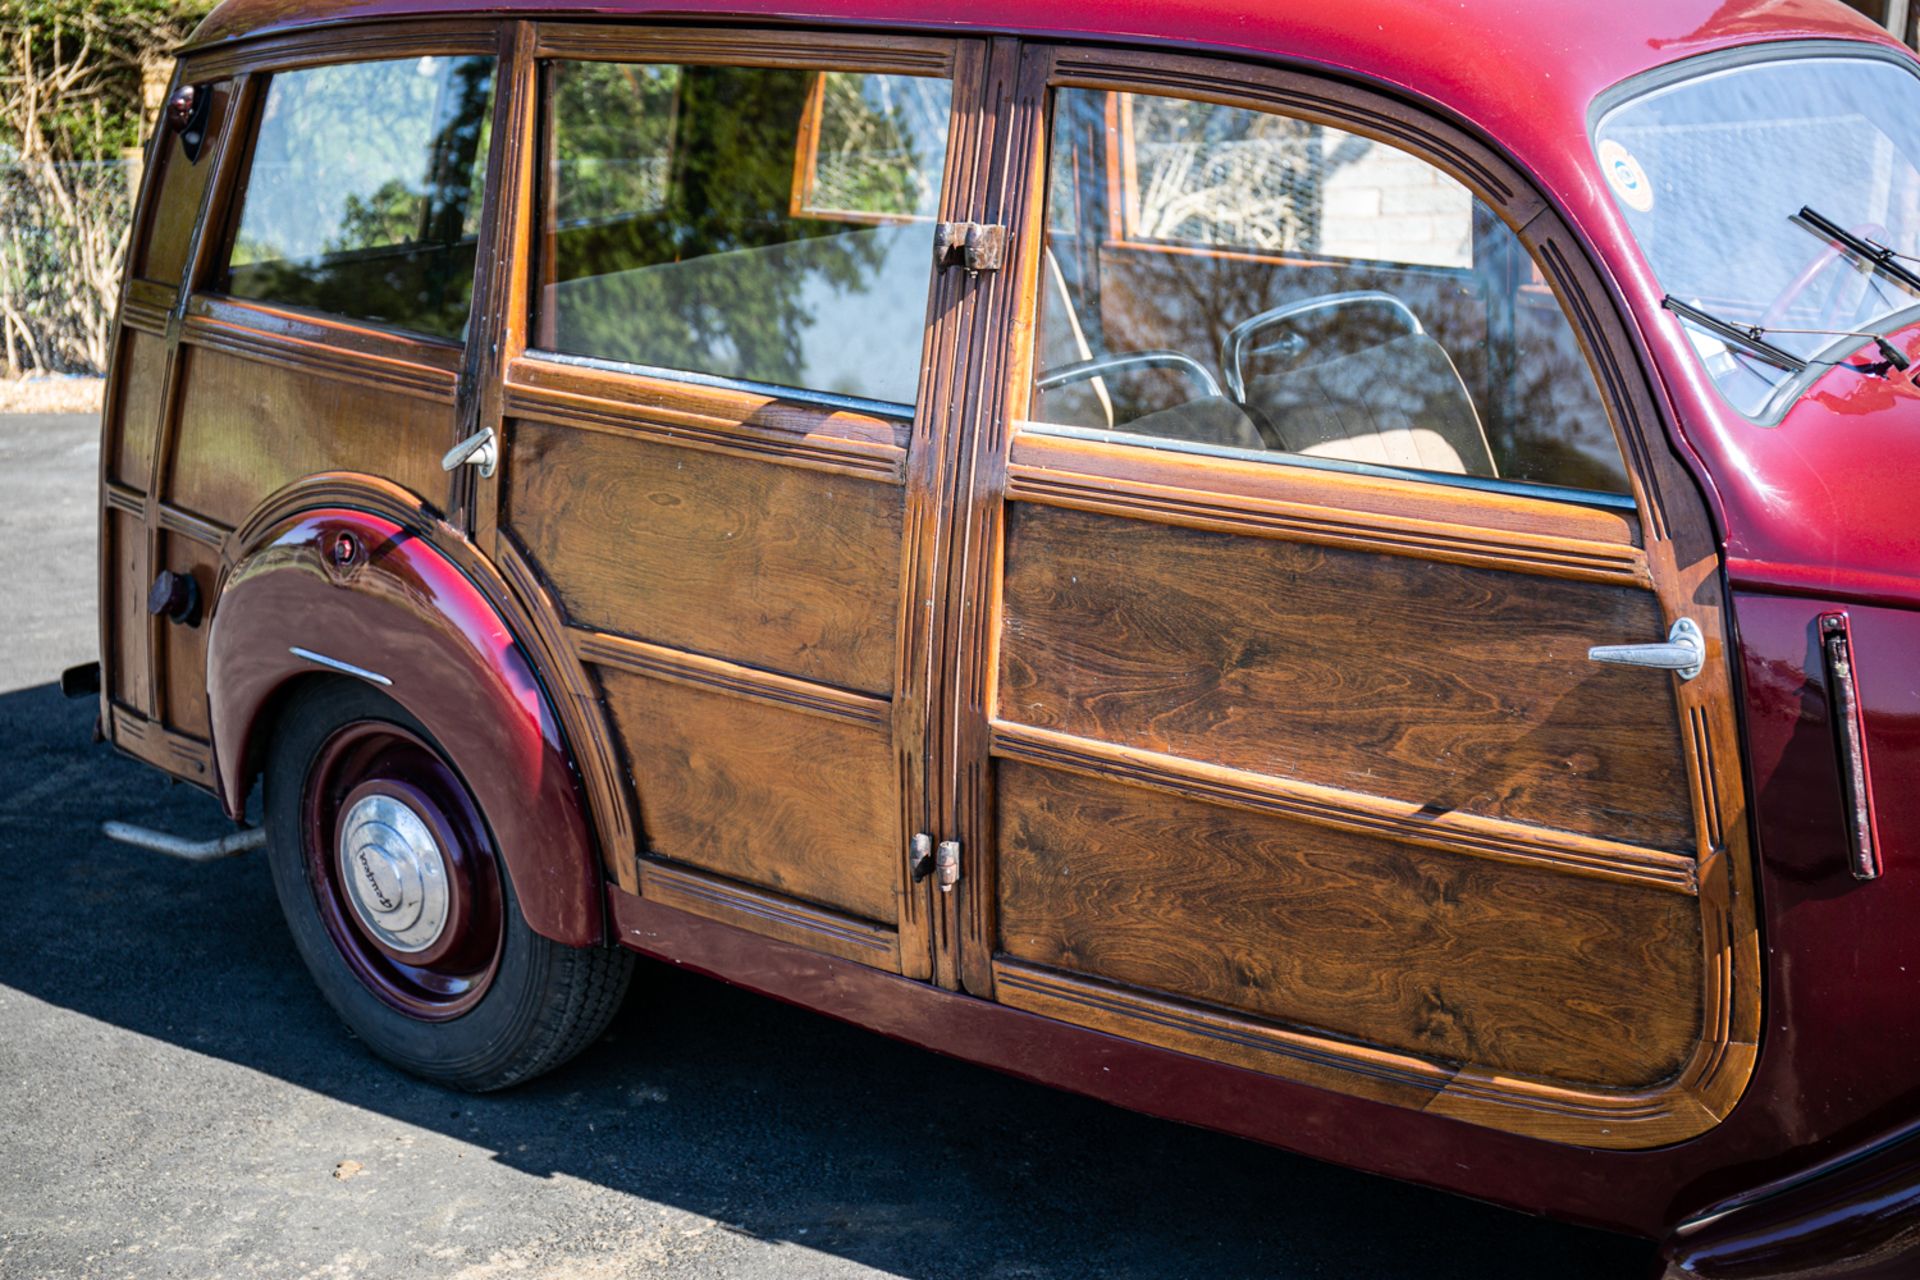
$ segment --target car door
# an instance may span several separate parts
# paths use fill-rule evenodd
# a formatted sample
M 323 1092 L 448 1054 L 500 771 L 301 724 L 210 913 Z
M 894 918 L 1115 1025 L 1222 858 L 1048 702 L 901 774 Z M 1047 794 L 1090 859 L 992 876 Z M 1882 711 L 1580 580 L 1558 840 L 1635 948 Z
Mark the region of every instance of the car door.
M 552 621 L 553 677 L 613 874 L 624 891 L 778 939 L 915 977 L 931 973 L 925 839 L 929 597 L 944 529 L 938 494 L 947 482 L 945 412 L 932 372 L 952 346 L 958 284 L 934 272 L 935 225 L 964 195 L 964 139 L 979 88 L 980 46 L 949 40 L 530 23 L 518 67 L 527 137 L 510 178 L 501 250 L 524 264 L 502 306 L 500 393 L 479 420 L 499 437 L 472 497 L 476 535 L 535 613 Z
M 953 581 L 951 753 L 942 776 L 964 871 L 951 896 L 953 960 L 968 990 L 1021 1009 L 1256 1071 L 1522 1133 L 1596 1146 L 1647 1146 L 1699 1133 L 1729 1110 L 1750 1072 L 1759 1013 L 1751 876 L 1717 561 L 1699 497 L 1667 447 L 1633 349 L 1577 244 L 1510 165 L 1459 131 L 1385 98 L 1299 74 L 1199 59 L 1059 48 L 1029 54 L 1013 153 L 1031 160 L 1006 209 L 1015 245 L 996 342 L 1009 352 L 1004 403 L 983 405 L 967 428 L 971 489 Z M 1590 648 L 1690 640 L 1700 634 L 1698 670 L 1677 672 L 1590 659 Z

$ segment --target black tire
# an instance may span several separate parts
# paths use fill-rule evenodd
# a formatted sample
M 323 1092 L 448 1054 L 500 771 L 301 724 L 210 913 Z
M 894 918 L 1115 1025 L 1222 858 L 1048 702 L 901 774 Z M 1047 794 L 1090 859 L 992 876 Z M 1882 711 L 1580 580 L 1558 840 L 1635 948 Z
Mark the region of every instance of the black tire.
M 265 765 L 265 810 L 269 860 L 276 891 L 297 949 L 323 995 L 349 1028 L 378 1055 L 411 1074 L 460 1090 L 482 1092 L 507 1088 L 554 1069 L 575 1056 L 600 1036 L 618 1009 L 630 979 L 634 957 L 618 947 L 573 949 L 539 936 L 526 924 L 484 818 L 484 799 L 467 792 L 426 727 L 389 698 L 358 682 L 328 681 L 298 691 L 279 716 Z M 309 792 L 324 750 L 350 727 L 363 732 L 371 722 L 396 727 L 429 747 L 478 816 L 475 854 L 497 871 L 496 942 L 486 983 L 460 1008 L 430 1019 L 402 1010 L 348 960 L 353 940 L 343 944 L 330 931 L 322 894 L 311 871 L 312 815 Z

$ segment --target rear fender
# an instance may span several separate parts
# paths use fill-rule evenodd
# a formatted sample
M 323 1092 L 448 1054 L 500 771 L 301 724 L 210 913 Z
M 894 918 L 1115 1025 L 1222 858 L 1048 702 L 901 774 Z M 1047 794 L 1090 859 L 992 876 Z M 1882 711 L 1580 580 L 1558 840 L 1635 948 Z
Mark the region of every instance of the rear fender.
M 526 920 L 536 933 L 566 945 L 589 945 L 604 938 L 601 876 L 581 790 L 554 711 L 525 652 L 479 588 L 421 535 L 379 515 L 329 506 L 288 517 L 254 540 L 228 573 L 211 613 L 207 686 L 218 790 L 230 816 L 241 816 L 271 703 L 295 680 L 331 671 L 376 684 L 429 729 L 481 803 Z

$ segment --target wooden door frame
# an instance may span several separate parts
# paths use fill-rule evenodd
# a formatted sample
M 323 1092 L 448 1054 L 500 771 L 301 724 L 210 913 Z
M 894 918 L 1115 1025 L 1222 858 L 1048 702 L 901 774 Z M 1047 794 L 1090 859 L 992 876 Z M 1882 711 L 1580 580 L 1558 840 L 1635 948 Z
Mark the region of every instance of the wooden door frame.
M 492 281 L 483 298 L 491 363 L 479 374 L 485 389 L 471 425 L 503 432 L 510 417 L 567 413 L 621 430 L 671 434 L 675 442 L 903 486 L 906 505 L 892 705 L 853 695 L 823 700 L 810 685 L 723 662 L 688 662 L 682 655 L 575 634 L 529 556 L 502 527 L 500 479 L 475 478 L 462 515 L 476 542 L 494 561 L 540 629 L 544 664 L 587 790 L 608 871 L 623 892 L 687 907 L 699 896 L 771 922 L 776 935 L 869 964 L 884 950 L 877 939 L 839 919 L 737 884 L 705 884 L 687 873 L 642 862 L 644 796 L 630 795 L 619 743 L 587 662 L 623 662 L 667 678 L 742 689 L 856 719 L 885 718 L 897 747 L 900 790 L 898 965 L 908 978 L 934 977 L 936 919 L 932 886 L 912 879 L 908 837 L 937 830 L 926 769 L 938 720 L 929 714 L 935 657 L 935 584 L 942 579 L 956 443 L 953 418 L 955 364 L 971 314 L 964 272 L 931 273 L 922 371 L 914 416 L 905 427 L 823 404 L 828 397 L 798 391 L 768 412 L 751 393 L 676 379 L 670 371 L 580 368 L 542 359 L 534 344 L 535 269 L 542 184 L 543 63 L 554 60 L 615 61 L 841 70 L 939 76 L 951 82 L 954 99 L 940 216 L 962 218 L 974 199 L 987 42 L 974 37 L 876 35 L 842 31 L 529 20 L 515 24 L 510 65 L 502 67 L 511 126 L 495 131 L 501 157 L 497 219 L 489 223 L 495 257 L 513 265 Z M 752 429 L 720 425 L 728 416 L 756 419 Z
M 1313 73 L 1217 58 L 1058 45 L 1030 45 L 1021 63 L 1009 130 L 996 152 L 1008 161 L 999 186 L 1000 210 L 1012 230 L 1005 284 L 975 338 L 985 383 L 962 424 L 968 470 L 947 599 L 953 629 L 942 651 L 955 678 L 940 706 L 950 732 L 939 765 L 945 827 L 972 852 L 948 919 L 964 990 L 995 998 L 996 874 L 992 759 L 1007 745 L 994 726 L 1006 501 L 1017 497 L 1190 527 L 1348 545 L 1554 575 L 1637 582 L 1655 591 L 1667 622 L 1691 616 L 1707 635 L 1708 661 L 1699 679 L 1675 684 L 1699 855 L 1690 865 L 1656 869 L 1700 900 L 1707 989 L 1697 1050 L 1675 1078 L 1649 1089 L 1604 1094 L 1428 1067 L 1423 1061 L 1288 1032 L 1299 1055 L 1282 1073 L 1361 1096 L 1407 1099 L 1386 1077 L 1417 1083 L 1424 1109 L 1515 1132 L 1596 1146 L 1641 1147 L 1687 1138 L 1719 1123 L 1742 1094 L 1757 1055 L 1761 1000 L 1756 892 L 1718 543 L 1697 486 L 1668 441 L 1645 347 L 1622 319 L 1621 301 L 1575 235 L 1517 167 L 1471 132 L 1378 90 Z M 1376 481 L 1275 465 L 1176 493 L 1146 451 L 1021 436 L 1032 367 L 1052 88 L 1155 92 L 1309 119 L 1400 147 L 1445 170 L 1503 217 L 1541 267 L 1587 354 L 1632 478 L 1636 512 L 1609 531 L 1604 520 L 1564 527 L 1537 500 L 1418 482 Z M 1318 519 L 1300 521 L 1298 496 L 1324 486 Z M 1264 500 L 1271 487 L 1294 490 L 1292 504 Z

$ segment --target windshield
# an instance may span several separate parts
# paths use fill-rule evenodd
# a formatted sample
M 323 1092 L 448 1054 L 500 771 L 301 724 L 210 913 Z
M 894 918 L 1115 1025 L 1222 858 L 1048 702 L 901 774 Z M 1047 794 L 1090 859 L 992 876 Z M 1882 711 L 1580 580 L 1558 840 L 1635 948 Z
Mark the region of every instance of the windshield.
M 1920 305 L 1920 295 L 1795 219 L 1807 207 L 1856 235 L 1906 255 L 1920 252 L 1920 82 L 1905 65 L 1865 56 L 1800 56 L 1738 65 L 1649 91 L 1608 111 L 1597 123 L 1595 145 L 1603 172 L 1651 266 L 1668 295 L 1733 325 L 1764 327 L 1766 341 L 1802 359 L 1845 357 L 1864 340 L 1783 330 L 1875 330 L 1895 314 Z M 1808 385 L 1809 379 L 1728 344 L 1690 321 L 1686 331 L 1721 393 L 1742 413 L 1761 418 L 1781 409 L 1784 384 Z

